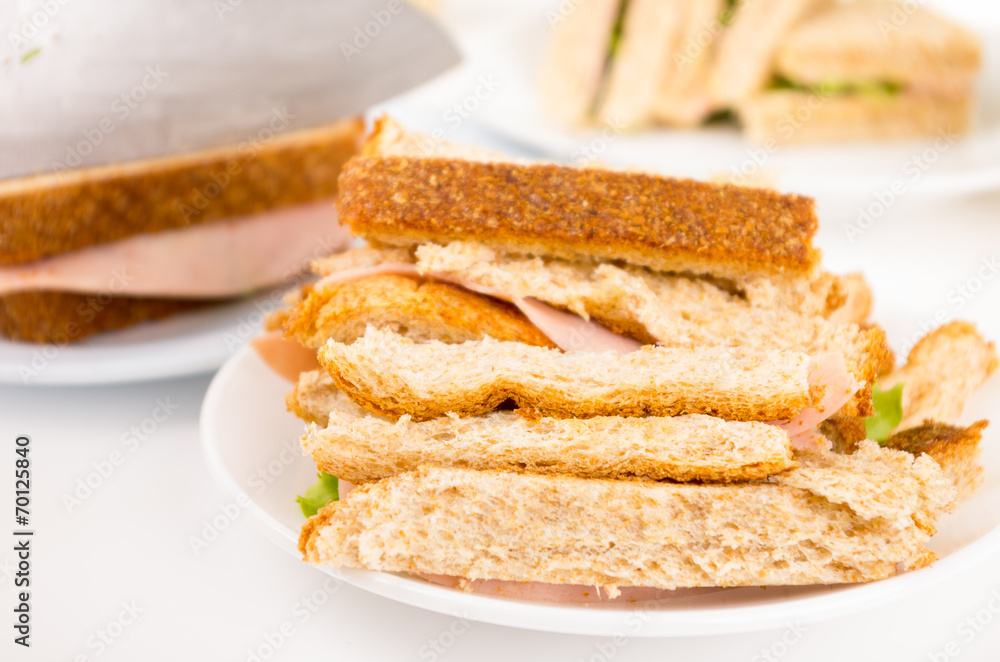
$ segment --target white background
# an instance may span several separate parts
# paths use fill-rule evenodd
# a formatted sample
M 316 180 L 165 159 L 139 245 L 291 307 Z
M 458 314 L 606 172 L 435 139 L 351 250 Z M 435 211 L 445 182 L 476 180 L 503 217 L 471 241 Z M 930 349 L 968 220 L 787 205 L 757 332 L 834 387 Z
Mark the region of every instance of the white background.
M 30 653 L 12 645 L 13 561 L 6 514 L 2 526 L 5 543 L 0 548 L 0 660 L 245 660 L 280 631 L 290 632 L 270 660 L 404 660 L 637 660 L 658 659 L 763 660 L 765 650 L 784 660 L 1000 660 L 1000 614 L 988 611 L 993 594 L 1000 595 L 1000 554 L 931 590 L 894 604 L 825 623 L 807 624 L 801 637 L 787 649 L 778 642 L 792 630 L 703 638 L 609 640 L 605 638 L 557 635 L 462 622 L 328 583 L 327 577 L 274 547 L 255 528 L 248 515 L 238 514 L 208 547 L 196 552 L 190 543 L 230 500 L 216 488 L 202 462 L 196 423 L 209 376 L 101 388 L 0 387 L 0 503 L 10 503 L 15 435 L 32 437 L 33 514 L 32 601 L 34 623 Z M 843 231 L 871 195 L 860 191 L 857 196 L 818 200 L 822 227 L 818 240 L 831 270 L 865 269 L 876 289 L 876 314 L 891 317 L 890 340 L 899 349 L 936 310 L 949 307 L 947 293 L 970 276 L 981 259 L 1000 254 L 1000 192 L 956 200 L 931 200 L 912 192 L 894 202 L 884 216 L 853 245 Z M 473 117 L 456 127 L 446 117 L 446 106 L 470 95 L 469 80 L 453 78 L 390 104 L 393 111 L 413 127 L 444 129 L 449 138 L 515 151 L 477 128 Z M 64 499 L 116 450 L 122 460 L 83 503 L 69 509 Z M 1000 285 L 991 280 L 961 311 L 961 317 L 984 322 L 1000 303 Z M 152 416 L 160 402 L 177 409 L 136 445 L 129 430 Z M 112 624 L 131 602 L 142 612 L 122 630 Z M 982 402 L 1000 402 L 996 379 L 976 397 Z M 102 649 L 98 632 L 110 628 L 118 637 Z M 978 614 L 986 625 L 978 632 L 961 623 Z M 311 613 L 304 601 L 316 594 L 324 603 Z M 1000 338 L 1000 327 L 986 332 Z

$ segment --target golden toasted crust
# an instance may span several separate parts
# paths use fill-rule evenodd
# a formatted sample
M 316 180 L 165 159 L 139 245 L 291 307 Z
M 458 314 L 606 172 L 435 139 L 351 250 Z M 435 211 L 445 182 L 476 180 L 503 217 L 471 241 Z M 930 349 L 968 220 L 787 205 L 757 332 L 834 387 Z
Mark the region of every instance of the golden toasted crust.
M 996 371 L 1000 363 L 994 343 L 986 341 L 973 324 L 963 321 L 955 321 L 944 325 L 929 333 L 916 343 L 908 356 L 906 366 L 879 378 L 880 387 L 888 389 L 900 383 L 904 385 L 902 397 L 903 415 L 900 430 L 920 424 L 927 419 L 945 423 L 955 423 L 961 415 L 966 401 L 978 387 Z
M 917 455 L 925 453 L 937 461 L 945 473 L 953 480 L 958 491 L 959 498 L 968 498 L 983 481 L 983 468 L 978 462 L 982 432 L 988 426 L 988 421 L 981 420 L 968 427 L 954 426 L 927 420 L 922 424 L 896 433 L 890 436 L 886 443 L 887 447 L 898 449 Z
M 337 193 L 337 177 L 343 164 L 357 151 L 364 124 L 360 118 L 280 136 L 263 144 L 234 146 L 183 155 L 13 179 L 0 182 L 0 264 L 16 264 L 94 244 L 117 240 L 141 232 L 156 232 L 332 197 Z
M 582 257 L 622 260 L 660 270 L 699 273 L 735 279 L 754 274 L 809 273 L 818 265 L 819 253 L 810 243 L 817 226 L 812 199 L 770 191 L 604 170 L 438 158 L 412 158 L 397 156 L 352 158 L 343 169 L 340 181 L 339 216 L 357 235 L 383 244 L 401 246 L 433 241 L 474 240 L 509 251 L 577 259 Z
M 471 292 L 459 286 L 403 276 L 385 274 L 337 284 L 310 291 L 291 313 L 284 326 L 286 337 L 293 337 L 305 346 L 316 348 L 323 346 L 328 339 L 349 343 L 363 335 L 368 324 L 389 328 L 413 340 L 439 340 L 443 342 L 461 342 L 479 339 L 485 336 L 540 346 L 554 347 L 551 341 L 510 304 Z
M 40 343 L 64 343 L 77 341 L 99 332 L 118 329 L 147 320 L 159 319 L 178 312 L 219 302 L 187 299 L 112 297 L 64 292 L 45 291 L 16 293 L 0 296 L 0 335 L 16 340 Z
M 507 411 L 463 418 L 447 416 L 419 423 L 405 419 L 394 422 L 364 414 L 343 411 L 331 406 L 326 429 L 310 428 L 302 439 L 303 450 L 311 455 L 320 469 L 356 484 L 383 479 L 422 466 L 454 467 L 600 478 L 644 477 L 656 480 L 734 482 L 762 479 L 795 466 L 788 434 L 775 426 L 758 422 L 731 422 L 708 416 L 654 417 L 597 417 L 585 419 L 534 418 Z
M 863 416 L 856 417 L 834 416 L 822 422 L 819 427 L 821 433 L 833 443 L 833 447 L 837 452 L 846 453 L 854 452 L 860 442 L 866 439 L 867 434 Z

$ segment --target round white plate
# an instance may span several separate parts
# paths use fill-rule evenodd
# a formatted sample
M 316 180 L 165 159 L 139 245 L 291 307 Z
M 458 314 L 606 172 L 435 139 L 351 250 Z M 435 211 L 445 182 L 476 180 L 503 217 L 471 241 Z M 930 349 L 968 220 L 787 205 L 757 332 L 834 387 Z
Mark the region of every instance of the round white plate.
M 778 147 L 771 150 L 745 140 L 735 127 L 715 127 L 687 130 L 656 128 L 626 132 L 610 130 L 571 130 L 549 119 L 540 107 L 537 76 L 544 48 L 551 35 L 549 15 L 560 2 L 498 4 L 491 0 L 480 13 L 454 11 L 445 18 L 466 54 L 468 69 L 492 84 L 468 90 L 484 101 L 468 112 L 472 118 L 505 137 L 532 148 L 550 158 L 571 163 L 601 163 L 612 167 L 637 168 L 674 176 L 709 179 L 719 175 L 754 175 L 763 172 L 780 190 L 805 194 L 867 193 L 889 189 L 953 195 L 1000 187 L 1000 30 L 1000 24 L 971 24 L 989 32 L 981 36 L 986 60 L 979 78 L 979 103 L 973 132 L 950 141 L 928 140 Z
M 265 314 L 280 305 L 280 293 L 262 295 L 252 299 L 185 312 L 160 320 L 143 323 L 117 331 L 101 333 L 78 342 L 65 345 L 48 345 L 0 340 L 0 383 L 13 384 L 68 385 L 124 383 L 193 375 L 217 369 L 259 330 Z
M 995 430 L 988 430 L 984 444 L 985 485 L 973 499 L 963 502 L 958 511 L 944 518 L 931 545 L 942 559 L 927 568 L 871 584 L 838 587 L 760 588 L 729 589 L 703 595 L 629 604 L 607 603 L 574 606 L 487 597 L 438 586 L 416 578 L 389 573 L 324 568 L 325 572 L 359 588 L 407 604 L 458 617 L 501 625 L 554 632 L 610 636 L 627 631 L 632 636 L 687 636 L 731 633 L 779 628 L 789 623 L 828 619 L 871 608 L 915 594 L 1000 550 L 1000 511 L 991 505 L 1000 499 L 1000 447 Z M 269 370 L 250 347 L 244 347 L 219 370 L 206 395 L 200 421 L 203 448 L 211 473 L 230 496 L 252 513 L 255 522 L 272 541 L 298 558 L 297 536 L 304 519 L 294 498 L 315 481 L 316 470 L 311 459 L 302 456 L 297 443 L 304 425 L 285 410 L 284 396 L 292 385 Z M 984 417 L 990 414 L 982 397 L 975 400 L 966 415 Z M 996 402 L 997 389 L 994 383 L 987 399 Z

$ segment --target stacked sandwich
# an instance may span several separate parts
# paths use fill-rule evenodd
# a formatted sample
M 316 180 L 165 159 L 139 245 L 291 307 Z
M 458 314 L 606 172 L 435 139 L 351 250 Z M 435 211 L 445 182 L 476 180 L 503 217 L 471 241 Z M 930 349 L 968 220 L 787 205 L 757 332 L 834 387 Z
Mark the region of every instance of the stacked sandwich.
M 266 142 L 254 142 L 137 161 L 15 177 L 0 181 L 0 335 L 18 340 L 65 343 L 215 301 L 229 300 L 264 287 L 282 284 L 308 267 L 310 259 L 343 248 L 349 236 L 337 223 L 333 201 L 340 167 L 357 151 L 364 123 L 356 119 L 290 132 Z
M 622 586 L 658 588 L 819 584 L 871 581 L 925 565 L 935 557 L 926 545 L 938 517 L 955 506 L 955 482 L 932 457 L 888 448 L 865 438 L 865 419 L 873 414 L 873 383 L 893 366 L 882 329 L 862 323 L 871 298 L 861 279 L 824 273 L 811 239 L 817 225 L 811 199 L 774 192 L 637 174 L 506 161 L 489 154 L 442 145 L 428 155 L 421 139 L 384 118 L 341 175 L 338 213 L 370 245 L 316 262 L 319 281 L 292 295 L 291 307 L 275 321 L 318 368 L 301 372 L 287 400 L 291 410 L 310 423 L 301 443 L 321 470 L 358 486 L 322 508 L 303 527 L 299 546 L 309 563 L 449 577 L 466 585 L 479 580 L 601 587 L 613 598 Z M 947 434 L 963 436 L 965 460 L 973 459 L 981 426 L 926 433 L 923 443 L 948 447 Z M 995 350 L 966 328 L 966 345 L 978 343 L 982 379 L 996 368 Z M 894 378 L 909 384 L 908 366 Z
M 591 0 L 558 22 L 542 67 L 541 100 L 552 117 L 570 125 L 597 123 L 634 127 L 654 122 L 681 127 L 697 126 L 718 112 L 734 111 L 753 141 L 810 142 L 904 138 L 967 131 L 971 117 L 974 78 L 981 62 L 976 36 L 917 4 L 877 0 L 759 0 L 727 3 L 722 0 Z

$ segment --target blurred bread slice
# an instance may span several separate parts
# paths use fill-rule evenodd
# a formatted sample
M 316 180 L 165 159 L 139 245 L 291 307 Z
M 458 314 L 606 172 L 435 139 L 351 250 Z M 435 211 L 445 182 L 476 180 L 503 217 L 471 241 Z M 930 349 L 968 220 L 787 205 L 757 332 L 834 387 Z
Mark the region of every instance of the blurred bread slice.
M 622 33 L 615 53 L 609 64 L 603 91 L 597 110 L 597 119 L 603 124 L 618 128 L 635 127 L 646 123 L 651 119 L 658 92 L 657 85 L 669 66 L 669 56 L 675 50 L 680 34 L 684 8 L 681 0 L 627 0 Z
M 754 0 L 739 3 L 731 22 L 720 39 L 708 83 L 711 100 L 716 107 L 738 107 L 765 88 L 773 74 L 774 58 L 782 41 L 791 29 L 809 14 L 828 4 L 832 0 Z
M 924 87 L 943 92 L 954 89 L 967 94 L 971 80 L 980 66 L 981 57 L 978 39 L 973 33 L 947 20 L 918 3 L 874 0 L 835 3 L 805 19 L 783 38 L 775 60 L 777 72 L 798 84 L 817 85 L 827 82 L 888 82 L 905 87 Z
M 707 79 L 716 44 L 724 28 L 721 22 L 721 16 L 728 3 L 723 0 L 696 0 L 689 2 L 674 0 L 674 4 L 680 7 L 683 14 L 682 28 L 668 56 L 658 84 L 653 110 L 654 119 L 670 126 L 691 127 L 699 125 L 711 112 L 713 105 L 708 92 Z
M 954 140 L 956 136 L 967 132 L 970 127 L 973 98 L 968 92 L 949 96 L 931 95 L 916 90 L 891 93 L 872 92 L 843 94 L 831 94 L 794 90 L 772 90 L 743 101 L 738 110 L 748 140 L 762 144 L 772 141 L 779 144 L 828 143 L 843 141 L 867 141 L 916 138 L 937 135 L 946 140 Z
M 622 0 L 588 0 L 581 3 L 573 3 L 568 14 L 552 26 L 553 32 L 541 65 L 539 88 L 540 99 L 544 108 L 549 115 L 560 122 L 572 125 L 585 125 L 595 105 L 605 72 L 613 32 Z

